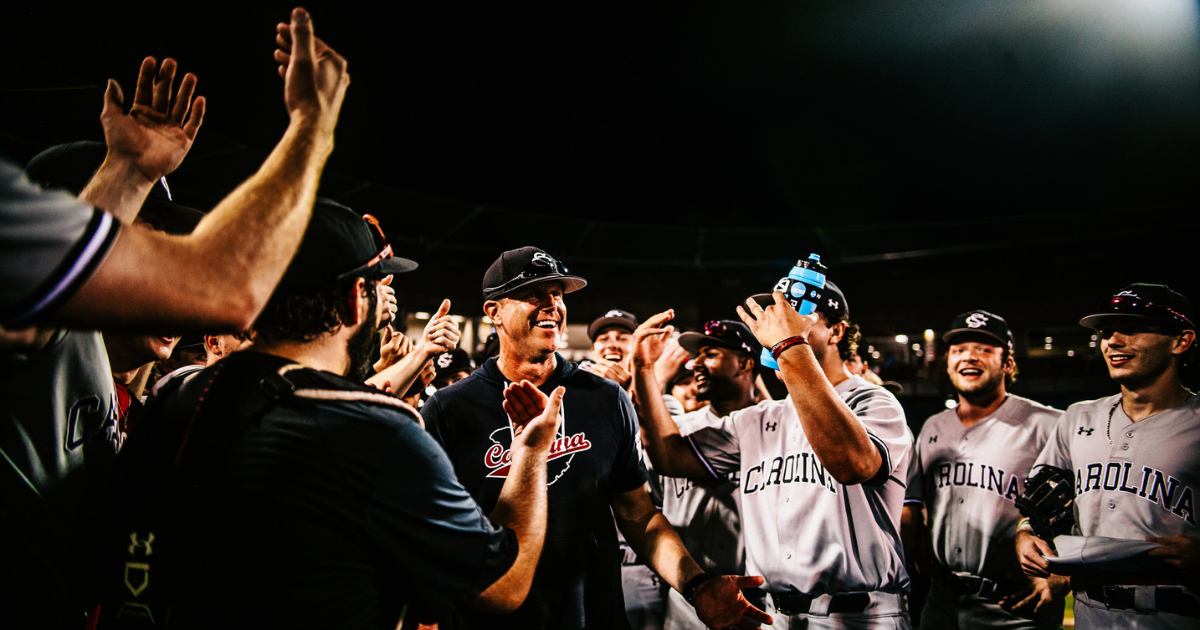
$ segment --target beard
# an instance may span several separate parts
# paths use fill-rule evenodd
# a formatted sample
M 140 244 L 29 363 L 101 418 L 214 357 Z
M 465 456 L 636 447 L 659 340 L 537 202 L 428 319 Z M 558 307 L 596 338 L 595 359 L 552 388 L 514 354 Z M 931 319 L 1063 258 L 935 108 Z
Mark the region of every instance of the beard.
M 345 377 L 356 383 L 363 383 L 368 376 L 371 369 L 371 362 L 375 348 L 380 344 L 380 322 L 377 310 L 377 297 L 375 291 L 368 291 L 368 311 L 371 315 L 372 321 L 363 323 L 347 342 L 347 351 L 349 358 L 349 363 Z
M 974 383 L 968 384 L 960 381 L 957 374 L 951 375 L 951 380 L 953 385 L 958 392 L 969 399 L 981 399 L 986 400 L 996 396 L 1001 386 L 1004 383 L 1005 375 L 1002 371 L 989 374 L 986 379 Z

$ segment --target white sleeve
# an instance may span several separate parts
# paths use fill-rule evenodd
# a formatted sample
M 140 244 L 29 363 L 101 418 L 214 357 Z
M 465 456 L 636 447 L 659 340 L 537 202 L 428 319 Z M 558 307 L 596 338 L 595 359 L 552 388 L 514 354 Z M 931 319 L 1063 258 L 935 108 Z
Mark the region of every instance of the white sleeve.
M 721 479 L 730 473 L 740 471 L 740 446 L 735 428 L 735 420 L 749 410 L 741 410 L 724 418 L 717 425 L 701 428 L 689 434 L 685 438 L 698 458 L 705 467 L 712 479 Z
M 57 306 L 70 297 L 86 282 L 113 245 L 120 225 L 110 214 L 94 208 L 64 193 L 42 191 L 27 180 L 22 171 L 13 164 L 0 160 L 0 297 L 0 323 L 7 328 L 18 328 Z
M 1070 470 L 1072 466 L 1069 451 L 1069 441 L 1068 437 L 1070 429 L 1075 423 L 1075 414 L 1073 408 L 1069 408 L 1058 420 L 1042 451 L 1039 455 L 1028 474 L 1029 477 L 1041 466 L 1047 465 Z
M 914 442 L 911 431 L 907 426 L 903 409 L 893 395 L 882 387 L 870 386 L 852 390 L 845 402 L 858 419 L 862 422 L 871 440 L 876 444 L 884 461 L 877 475 L 863 484 L 881 486 L 890 478 L 902 484 L 906 483 L 909 462 L 913 449 Z
M 905 498 L 905 503 L 912 502 L 924 502 L 923 464 L 921 456 L 921 451 L 920 440 L 914 446 L 908 469 L 906 481 L 907 484 Z

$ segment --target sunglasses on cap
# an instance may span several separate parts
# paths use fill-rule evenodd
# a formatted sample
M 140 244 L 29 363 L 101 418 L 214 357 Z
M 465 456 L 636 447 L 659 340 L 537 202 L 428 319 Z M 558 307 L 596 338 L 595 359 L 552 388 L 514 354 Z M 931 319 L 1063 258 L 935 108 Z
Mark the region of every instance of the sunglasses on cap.
M 496 287 L 489 287 L 489 291 L 503 290 L 512 285 L 531 279 L 552 276 L 569 275 L 568 270 L 563 263 L 544 254 L 539 254 L 526 263 L 519 274 L 507 281 Z
M 728 326 L 722 321 L 718 320 L 714 320 L 705 323 L 703 326 L 703 334 L 707 336 L 725 336 L 731 332 Z
M 1166 305 L 1146 301 L 1134 296 L 1116 296 L 1111 298 L 1105 308 L 1105 314 L 1116 315 L 1120 314 L 1141 316 L 1166 322 L 1173 322 L 1178 325 L 1190 327 L 1194 327 L 1192 321 L 1182 314 Z
M 374 229 L 372 237 L 379 249 L 379 253 L 367 263 L 367 267 L 373 266 L 385 259 L 393 257 L 393 250 L 384 233 L 377 219 L 368 213 L 361 216 L 365 222 Z

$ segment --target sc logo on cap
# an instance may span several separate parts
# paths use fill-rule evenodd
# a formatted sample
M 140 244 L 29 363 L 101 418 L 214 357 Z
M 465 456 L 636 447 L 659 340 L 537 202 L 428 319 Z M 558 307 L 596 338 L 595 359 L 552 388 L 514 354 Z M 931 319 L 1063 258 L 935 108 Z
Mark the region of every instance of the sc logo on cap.
M 623 317 L 626 315 L 622 311 L 618 310 L 611 310 L 603 316 L 607 318 L 610 317 Z
M 966 318 L 965 322 L 968 327 L 973 328 L 979 328 L 984 326 L 988 323 L 989 319 L 987 316 L 980 313 L 974 313 Z
M 442 354 L 438 356 L 437 361 L 437 366 L 444 369 L 449 367 L 453 361 L 453 357 L 452 353 L 447 352 Z

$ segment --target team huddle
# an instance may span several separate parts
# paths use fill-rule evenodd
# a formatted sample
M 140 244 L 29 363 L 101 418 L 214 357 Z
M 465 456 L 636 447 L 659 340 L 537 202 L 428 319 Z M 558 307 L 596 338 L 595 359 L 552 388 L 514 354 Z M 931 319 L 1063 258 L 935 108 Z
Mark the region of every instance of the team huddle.
M 1112 295 L 1079 322 L 1094 331 L 1118 395 L 1057 410 L 1007 392 L 1017 373 L 1012 332 L 1003 316 L 979 309 L 955 316 L 943 338 L 956 405 L 926 420 L 915 438 L 901 402 L 862 365 L 846 290 L 804 260 L 770 292 L 751 295 L 724 318 L 676 336 L 670 309 L 644 319 L 616 307 L 587 327 L 594 358 L 577 364 L 559 354 L 571 294 L 588 282 L 537 246 L 503 251 L 482 276 L 482 310 L 496 331 L 479 366 L 458 346 L 461 333 L 445 302 L 415 341 L 397 329 L 397 286 L 418 264 L 396 255 L 378 220 L 315 194 L 349 76 L 343 58 L 314 36 L 309 15 L 299 8 L 278 30 L 276 55 L 292 125 L 262 169 L 210 213 L 168 228 L 179 213 L 145 199 L 185 157 L 205 112 L 189 74 L 172 104 L 173 61 L 146 60 L 129 115 L 114 81 L 105 100 L 106 146 L 57 149 L 26 172 L 1 161 L 3 244 L 16 264 L 3 273 L 3 357 L 12 404 L 3 415 L 3 556 L 9 575 L 32 575 L 4 597 L 12 619 L 30 627 L 145 628 L 670 628 L 909 628 L 912 575 L 930 579 L 921 628 L 1058 628 L 1071 592 L 1077 628 L 1192 628 L 1200 624 L 1200 534 L 1193 511 L 1200 480 L 1200 402 L 1180 381 L 1180 369 L 1195 356 L 1195 312 L 1189 299 L 1163 285 L 1133 284 Z M 164 329 L 217 331 L 206 360 L 167 373 L 141 405 L 134 385 L 118 376 L 138 367 L 114 333 Z M 787 391 L 774 401 L 759 377 L 771 369 Z M 66 165 L 81 161 L 86 175 L 72 186 Z

